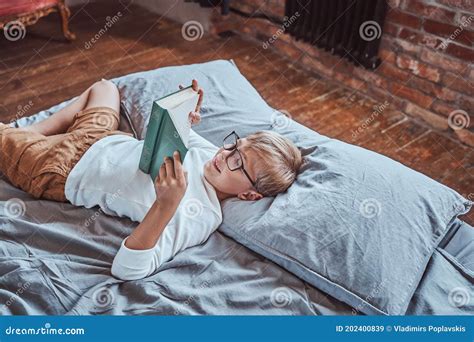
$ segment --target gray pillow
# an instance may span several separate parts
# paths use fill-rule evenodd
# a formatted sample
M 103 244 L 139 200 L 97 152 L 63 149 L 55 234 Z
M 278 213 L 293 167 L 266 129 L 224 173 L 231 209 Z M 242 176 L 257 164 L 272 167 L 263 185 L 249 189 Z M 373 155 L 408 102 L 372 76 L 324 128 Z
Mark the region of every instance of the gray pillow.
M 296 181 L 286 193 L 278 195 L 274 200 L 270 199 L 248 203 L 232 199 L 223 204 L 224 221 L 219 230 L 241 243 L 289 270 L 303 279 L 338 299 L 352 305 L 354 313 L 403 315 L 432 254 L 446 233 L 451 221 L 469 210 L 471 203 L 449 188 L 382 155 L 335 140 L 330 140 L 317 144 L 317 137 L 306 141 L 314 146 L 304 150 L 308 161 Z
M 291 139 L 301 148 L 308 161 L 294 185 L 284 194 L 254 202 L 246 202 L 234 199 L 226 201 L 223 206 L 224 220 L 220 230 L 244 245 L 273 261 L 320 289 L 354 307 L 354 311 L 369 314 L 404 314 L 434 249 L 446 233 L 449 223 L 460 214 L 468 211 L 471 203 L 452 190 L 423 175 L 379 154 L 323 136 L 287 118 L 279 111 L 269 107 L 254 88 L 230 61 L 220 60 L 206 63 L 175 67 L 168 67 L 124 76 L 113 80 L 120 88 L 123 105 L 128 111 L 139 136 L 144 136 L 152 101 L 172 91 L 196 78 L 205 91 L 202 113 L 203 121 L 195 130 L 216 145 L 220 145 L 223 137 L 235 128 L 242 137 L 259 129 L 275 130 Z
M 226 133 L 232 131 L 231 127 L 239 127 L 239 134 L 246 135 L 258 129 L 271 129 L 271 123 L 268 119 L 266 113 L 274 113 L 273 109 L 266 104 L 255 89 L 241 74 L 232 61 L 224 60 L 217 60 L 211 62 L 189 65 L 164 67 L 148 71 L 135 73 L 116 78 L 111 80 L 118 86 L 121 95 L 122 109 L 127 112 L 140 139 L 144 139 L 153 101 L 174 91 L 178 90 L 179 85 L 190 85 L 193 78 L 197 79 L 199 84 L 204 90 L 204 98 L 201 109 L 202 121 L 199 125 L 193 127 L 194 130 L 216 145 L 220 145 Z M 273 116 L 282 115 L 275 112 Z

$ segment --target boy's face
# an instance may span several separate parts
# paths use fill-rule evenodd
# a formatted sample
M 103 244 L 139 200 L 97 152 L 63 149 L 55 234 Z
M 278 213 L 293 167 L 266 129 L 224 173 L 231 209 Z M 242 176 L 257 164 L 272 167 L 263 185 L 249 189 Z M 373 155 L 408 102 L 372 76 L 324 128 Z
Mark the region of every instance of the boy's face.
M 204 168 L 204 175 L 206 179 L 216 190 L 220 196 L 225 198 L 236 196 L 243 200 L 257 200 L 264 197 L 256 191 L 251 182 L 245 174 L 242 169 L 231 171 L 225 158 L 233 152 L 226 150 L 221 147 L 213 158 L 205 163 Z M 256 152 L 248 148 L 248 142 L 246 138 L 238 139 L 237 147 L 242 157 L 243 166 L 253 181 L 255 181 L 257 172 L 259 169 L 259 157 Z M 235 152 L 229 159 L 229 165 L 233 164 L 238 157 Z

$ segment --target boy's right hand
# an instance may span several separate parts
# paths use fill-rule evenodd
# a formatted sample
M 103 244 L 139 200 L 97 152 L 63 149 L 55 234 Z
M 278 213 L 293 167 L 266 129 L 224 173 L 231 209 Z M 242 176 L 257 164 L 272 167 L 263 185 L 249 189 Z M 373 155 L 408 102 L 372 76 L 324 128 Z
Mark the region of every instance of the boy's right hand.
M 156 178 L 155 183 L 156 201 L 160 207 L 171 210 L 175 211 L 185 193 L 187 186 L 187 173 L 184 169 L 180 160 L 180 156 L 178 151 L 175 151 L 173 155 L 173 159 L 166 157 L 165 160 L 161 166 L 159 173 Z
M 194 111 L 190 112 L 188 117 L 191 124 L 192 125 L 200 124 L 201 118 L 200 110 L 203 99 L 203 93 L 204 95 L 203 89 L 199 87 L 197 79 L 193 79 L 192 82 L 192 89 L 199 94 L 198 102 Z M 179 89 L 183 89 L 184 87 L 183 85 L 179 85 Z

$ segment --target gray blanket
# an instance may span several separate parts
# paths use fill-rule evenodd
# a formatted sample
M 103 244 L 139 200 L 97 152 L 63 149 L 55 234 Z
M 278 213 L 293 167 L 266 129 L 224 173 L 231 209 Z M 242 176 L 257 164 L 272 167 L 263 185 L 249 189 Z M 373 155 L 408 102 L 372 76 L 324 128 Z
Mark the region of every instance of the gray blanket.
M 131 232 L 136 224 L 128 219 L 99 215 L 99 208 L 78 208 L 71 205 L 36 199 L 0 179 L 0 314 L 45 314 L 49 315 L 82 314 L 168 314 L 207 314 L 268 315 L 279 314 L 292 315 L 337 314 L 344 315 L 353 313 L 351 308 L 309 285 L 295 276 L 217 231 L 209 239 L 205 244 L 188 249 L 161 267 L 158 273 L 140 281 L 123 282 L 111 276 L 110 267 L 122 239 Z M 434 255 L 410 305 L 408 314 L 470 314 L 474 312 L 473 271 L 455 261 L 467 262 L 465 257 L 474 254 L 474 248 L 468 244 L 463 247 L 457 242 L 451 249 L 457 248 L 464 259 L 454 259 L 440 248 Z M 474 229 L 465 224 L 464 234 L 473 241 Z
M 98 213 L 99 208 L 78 208 L 71 205 L 42 200 L 37 200 L 0 179 L 0 315 L 11 314 L 45 314 L 49 315 L 82 314 L 235 314 L 239 315 L 256 314 L 272 315 L 277 314 L 302 315 L 325 314 L 350 314 L 351 308 L 329 297 L 278 266 L 216 231 L 204 245 L 188 249 L 161 267 L 157 274 L 139 281 L 123 282 L 111 276 L 110 267 L 122 239 L 132 231 L 136 224 L 130 220 L 112 217 Z M 5 215 L 7 205 L 9 215 Z

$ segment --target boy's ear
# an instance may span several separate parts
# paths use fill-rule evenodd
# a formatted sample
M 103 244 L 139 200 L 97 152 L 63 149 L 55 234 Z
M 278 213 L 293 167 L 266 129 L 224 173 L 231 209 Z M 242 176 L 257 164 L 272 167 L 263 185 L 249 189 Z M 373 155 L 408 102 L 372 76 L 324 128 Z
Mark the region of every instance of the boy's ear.
M 253 190 L 247 190 L 249 191 L 242 192 L 237 195 L 238 198 L 242 200 L 246 200 L 253 201 L 258 200 L 264 197 L 263 195 Z

